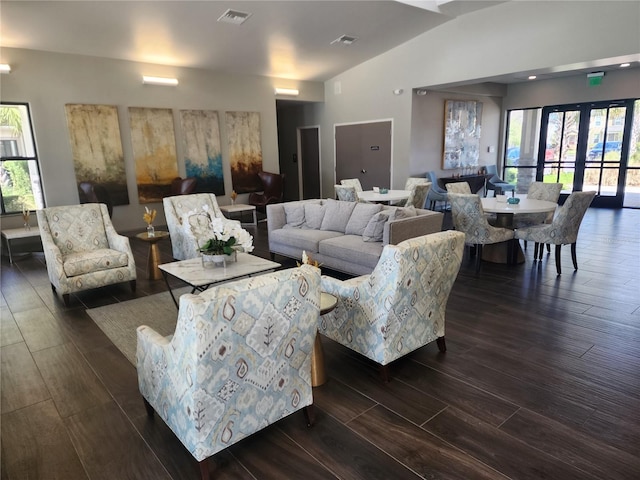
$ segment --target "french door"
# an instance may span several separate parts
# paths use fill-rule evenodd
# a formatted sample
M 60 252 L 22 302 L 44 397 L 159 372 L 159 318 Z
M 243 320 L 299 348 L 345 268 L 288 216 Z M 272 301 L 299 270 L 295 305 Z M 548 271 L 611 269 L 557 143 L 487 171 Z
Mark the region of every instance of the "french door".
M 564 197 L 573 191 L 597 191 L 592 206 L 620 208 L 623 204 L 627 163 L 633 119 L 634 100 L 602 102 L 546 107 L 542 109 L 540 136 L 538 151 L 536 180 L 548 182 L 558 182 L 563 184 L 562 195 Z

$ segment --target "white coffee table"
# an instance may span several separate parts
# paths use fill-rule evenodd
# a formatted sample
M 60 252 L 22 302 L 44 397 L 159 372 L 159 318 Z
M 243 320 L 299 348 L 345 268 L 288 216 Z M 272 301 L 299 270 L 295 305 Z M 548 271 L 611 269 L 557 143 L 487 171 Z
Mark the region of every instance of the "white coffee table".
M 168 282 L 168 275 L 172 276 L 186 283 L 193 288 L 191 292 L 206 290 L 211 285 L 237 279 L 243 277 L 266 273 L 276 270 L 281 264 L 246 253 L 237 253 L 237 262 L 226 262 L 225 267 L 203 268 L 201 257 L 163 264 L 158 267 L 162 273 L 174 302 L 178 307 L 178 303 Z
M 9 259 L 11 264 L 13 264 L 13 258 L 11 250 L 11 241 L 16 240 L 29 238 L 40 237 L 39 227 L 35 226 L 28 229 L 24 228 L 25 227 L 10 229 L 3 229 L 1 233 L 2 237 L 5 241 L 7 248 Z
M 231 214 L 238 213 L 251 212 L 253 219 L 253 223 L 240 223 L 243 225 L 250 225 L 257 226 L 257 219 L 256 208 L 254 205 L 240 204 L 233 204 L 229 205 L 223 205 L 219 206 L 220 209 L 229 219 Z

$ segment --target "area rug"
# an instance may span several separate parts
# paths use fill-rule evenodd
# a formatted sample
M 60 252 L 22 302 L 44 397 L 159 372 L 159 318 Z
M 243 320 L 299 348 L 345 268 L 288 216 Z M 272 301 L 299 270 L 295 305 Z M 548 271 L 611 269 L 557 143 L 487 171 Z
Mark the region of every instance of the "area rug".
M 163 336 L 173 335 L 175 329 L 178 311 L 169 292 L 161 293 L 137 299 L 86 310 L 89 316 L 134 366 L 136 365 L 137 326 L 147 325 Z M 175 297 L 190 292 L 190 287 L 174 290 Z

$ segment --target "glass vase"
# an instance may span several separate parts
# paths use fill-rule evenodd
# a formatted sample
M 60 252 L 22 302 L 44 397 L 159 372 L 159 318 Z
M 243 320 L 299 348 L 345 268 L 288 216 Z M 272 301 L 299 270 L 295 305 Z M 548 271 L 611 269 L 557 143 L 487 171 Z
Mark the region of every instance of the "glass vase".
M 155 230 L 153 225 L 152 224 L 148 224 L 147 229 L 147 233 L 148 237 L 155 237 Z

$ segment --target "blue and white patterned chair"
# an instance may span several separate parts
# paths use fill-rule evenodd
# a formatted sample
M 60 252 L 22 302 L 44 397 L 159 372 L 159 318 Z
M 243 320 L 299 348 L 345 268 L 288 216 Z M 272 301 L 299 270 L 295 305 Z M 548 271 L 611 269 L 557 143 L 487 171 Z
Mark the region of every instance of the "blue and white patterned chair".
M 345 186 L 349 186 L 355 188 L 356 194 L 363 191 L 360 180 L 358 178 L 354 178 L 352 179 L 342 179 L 341 181 L 341 185 Z
M 528 199 L 542 200 L 557 203 L 562 189 L 563 183 L 548 183 L 536 181 L 529 186 L 527 194 Z M 553 220 L 554 212 L 542 213 L 520 214 L 514 217 L 513 227 L 517 229 L 544 223 L 550 224 Z M 527 246 L 526 241 L 524 241 L 525 250 Z M 542 255 L 542 249 L 539 254 Z M 550 249 L 549 245 L 546 246 Z
M 319 332 L 337 342 L 380 364 L 383 380 L 389 380 L 388 364 L 397 359 L 435 340 L 440 350 L 445 352 L 445 311 L 449 295 L 460 268 L 464 245 L 464 235 L 458 232 L 446 231 L 409 239 L 397 245 L 386 245 L 377 265 L 371 274 L 343 281 L 326 276 L 322 277 L 322 289 L 338 298 L 337 308 L 319 319 Z
M 204 231 L 212 218 L 220 218 L 240 225 L 239 221 L 226 219 L 219 208 L 215 195 L 210 193 L 195 194 L 166 197 L 163 200 L 164 212 L 171 240 L 173 258 L 177 260 L 196 258 L 199 254 L 198 250 L 211 235 Z
M 413 206 L 415 208 L 424 209 L 428 193 L 431 187 L 431 183 L 425 181 L 422 183 L 418 183 L 414 184 L 410 187 L 411 193 L 410 195 L 404 204 L 404 206 L 409 207 Z
M 472 194 L 471 189 L 469 183 L 464 181 L 459 182 L 450 182 L 445 185 L 446 189 L 449 194 L 453 193 L 458 194 Z
M 350 186 L 334 185 L 335 195 L 338 200 L 343 201 L 358 202 L 358 197 L 355 188 Z
M 60 293 L 66 306 L 69 306 L 69 297 L 71 293 L 123 282 L 129 281 L 134 292 L 136 287 L 136 267 L 128 238 L 116 233 L 111 221 L 106 204 L 88 203 L 79 205 L 51 207 L 36 211 L 49 279 L 53 290 Z
M 489 224 L 481 203 L 481 198 L 476 194 L 465 194 L 453 193 L 450 191 L 448 195 L 451 206 L 453 225 L 456 230 L 465 233 L 466 239 L 466 243 L 474 246 L 476 251 L 476 263 L 475 274 L 479 275 L 482 258 L 482 249 L 483 245 L 511 241 L 514 237 L 514 231 L 506 228 L 495 227 Z M 506 256 L 510 257 L 512 253 L 513 245 L 509 245 Z M 455 184 L 447 184 L 448 187 Z
M 574 269 L 577 270 L 576 243 L 580 226 L 583 218 L 596 193 L 592 191 L 588 192 L 574 192 L 569 195 L 562 207 L 559 208 L 555 217 L 551 224 L 545 224 L 516 229 L 516 238 L 537 243 L 534 252 L 534 260 L 538 252 L 538 246 L 540 251 L 540 260 L 542 257 L 542 244 L 556 244 L 555 255 L 557 274 L 561 275 L 561 246 L 565 244 L 571 244 L 571 252 Z
M 148 326 L 140 326 L 137 330 L 137 366 L 139 386 L 150 417 L 155 410 L 199 463 L 203 480 L 209 478 L 208 457 L 304 407 L 308 424 L 312 422 L 311 358 L 320 310 L 320 270 L 304 264 L 300 267 L 231 282 L 210 289 L 198 295 L 185 294 L 181 297 L 176 329 L 173 336 L 164 338 Z

